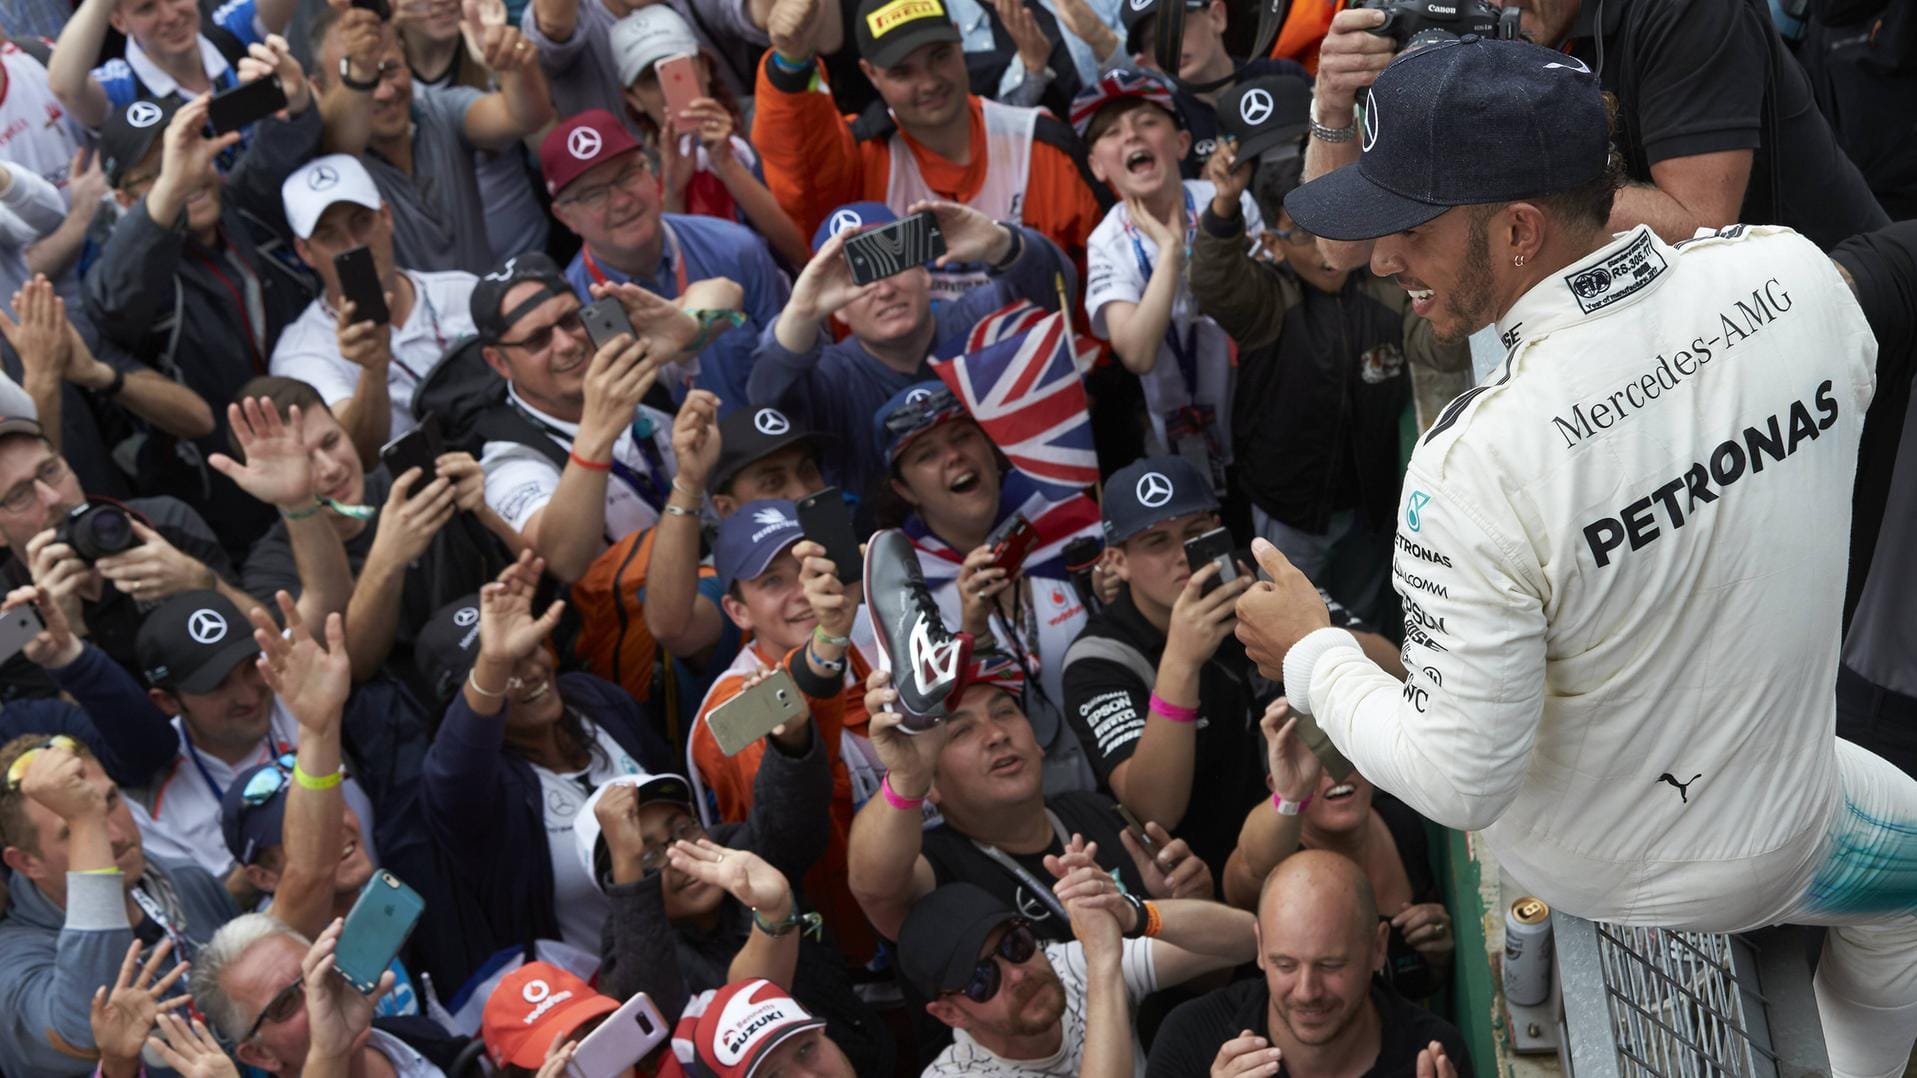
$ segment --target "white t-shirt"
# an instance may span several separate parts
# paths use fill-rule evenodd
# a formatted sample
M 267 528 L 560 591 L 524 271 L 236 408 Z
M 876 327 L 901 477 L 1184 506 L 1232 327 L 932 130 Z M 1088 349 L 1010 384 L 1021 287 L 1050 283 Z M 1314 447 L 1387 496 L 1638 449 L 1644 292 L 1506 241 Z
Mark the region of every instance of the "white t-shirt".
M 414 286 L 417 298 L 404 324 L 391 330 L 392 361 L 388 373 L 391 419 L 388 439 L 410 432 L 416 425 L 411 412 L 413 392 L 454 341 L 475 332 L 468 303 L 477 277 L 459 270 L 428 273 L 402 270 Z M 329 406 L 336 409 L 354 396 L 362 368 L 341 356 L 337 343 L 337 313 L 322 296 L 314 300 L 282 334 L 270 359 L 271 374 L 301 379 L 312 385 Z
M 1081 944 L 1076 941 L 1062 944 L 1048 943 L 1042 947 L 1064 989 L 1066 1004 L 1060 1020 L 1064 1030 L 1059 1051 L 1043 1059 L 1013 1060 L 995 1056 L 963 1030 L 954 1030 L 953 1040 L 923 1072 L 922 1078 L 957 1078 L 961 1076 L 1052 1076 L 1056 1078 L 1075 1078 L 1081 1071 L 1084 1051 L 1087 971 Z M 1142 999 L 1157 989 L 1152 939 L 1125 939 L 1120 963 L 1128 1000 L 1128 1009 L 1134 1011 Z M 1134 1076 L 1142 1078 L 1146 1070 L 1146 1056 L 1133 1031 Z
M 580 859 L 573 834 L 574 820 L 593 790 L 613 778 L 646 773 L 621 745 L 596 724 L 587 723 L 596 747 L 586 770 L 561 774 L 533 764 L 541 785 L 545 826 L 554 882 L 554 906 L 563 942 L 596 954 L 600 944 L 603 925 L 610 912 L 610 901 L 593 882 Z
M 176 717 L 172 724 L 181 735 L 181 749 L 150 798 L 128 798 L 128 804 L 141 833 L 143 849 L 150 858 L 195 863 L 222 880 L 236 865 L 222 834 L 220 796 L 241 772 L 297 748 L 299 728 L 297 721 L 275 697 L 268 733 L 257 750 L 237 766 L 192 747 L 185 739 L 184 717 Z M 344 799 L 361 820 L 360 839 L 373 865 L 379 864 L 373 837 L 375 821 L 372 803 L 359 784 L 350 777 L 341 786 Z
M 677 467 L 670 440 L 673 417 L 643 404 L 638 414 L 652 424 L 650 440 L 663 467 L 663 474 L 657 474 L 640 448 L 631 426 L 621 433 L 613 448 L 614 471 L 608 476 L 604 528 L 605 539 L 610 543 L 656 524 Z M 537 448 L 519 442 L 486 442 L 481 461 L 486 477 L 485 493 L 488 504 L 514 528 L 523 530 L 531 516 L 546 505 L 557 491 L 564 470 Z M 527 404 L 509 388 L 508 398 L 538 425 L 544 427 L 557 445 L 569 449 L 577 433 L 578 424 L 557 419 Z
M 65 197 L 72 158 L 86 140 L 85 135 L 50 90 L 46 69 L 11 43 L 0 44 L 0 65 L 6 69 L 5 93 L 0 95 L 0 158 L 24 167 L 52 183 Z
M 1167 437 L 1166 415 L 1194 403 L 1214 409 L 1213 435 L 1221 460 L 1230 460 L 1231 344 L 1228 334 L 1212 320 L 1200 314 L 1186 276 L 1176 292 L 1166 341 L 1161 341 L 1157 363 L 1140 378 L 1159 454 L 1177 450 Z M 1113 301 L 1140 302 L 1157 261 L 1158 247 L 1145 233 L 1134 228 L 1124 203 L 1114 206 L 1088 237 L 1086 307 L 1095 334 L 1109 338 L 1105 307 Z M 1183 185 L 1193 227 L 1215 192 L 1214 184 L 1203 180 L 1184 180 Z M 1247 234 L 1254 242 L 1265 226 L 1249 193 L 1240 196 Z M 1173 336 L 1186 351 L 1194 377 L 1189 383 L 1172 342 Z

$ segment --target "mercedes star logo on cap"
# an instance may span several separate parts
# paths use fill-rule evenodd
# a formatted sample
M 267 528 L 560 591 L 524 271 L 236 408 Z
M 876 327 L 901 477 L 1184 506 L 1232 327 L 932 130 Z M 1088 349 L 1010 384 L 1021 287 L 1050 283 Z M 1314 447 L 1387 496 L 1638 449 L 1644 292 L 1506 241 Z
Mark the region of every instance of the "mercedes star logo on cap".
M 164 111 L 154 102 L 142 100 L 129 105 L 125 114 L 125 121 L 134 128 L 142 129 L 152 126 L 160 120 Z
M 321 191 L 335 186 L 340 180 L 339 175 L 335 169 L 327 165 L 319 165 L 309 173 L 307 182 L 310 189 L 316 191 Z
M 776 437 L 789 431 L 790 423 L 782 413 L 772 408 L 762 408 L 754 416 L 754 427 L 764 435 Z
M 1148 508 L 1158 508 L 1168 503 L 1173 495 L 1173 487 L 1168 478 L 1159 472 L 1153 471 L 1142 475 L 1135 486 L 1135 493 L 1139 503 Z
M 864 223 L 860 215 L 850 209 L 840 209 L 831 215 L 829 227 L 829 235 L 836 236 L 847 229 L 861 227 Z
M 453 620 L 456 626 L 463 627 L 470 627 L 478 621 L 479 613 L 475 607 L 468 606 L 458 609 L 453 616 Z
M 581 127 L 575 129 L 568 135 L 567 146 L 570 153 L 578 160 L 590 160 L 598 154 L 602 146 L 601 135 L 593 128 Z
M 1270 93 L 1262 88 L 1253 88 L 1247 92 L 1241 100 L 1240 106 L 1241 116 L 1247 125 L 1256 126 L 1262 124 L 1271 116 L 1274 106 Z
M 227 622 L 221 614 L 209 608 L 202 608 L 193 612 L 188 619 L 187 629 L 191 638 L 197 643 L 203 645 L 211 645 L 223 639 L 228 629 Z
M 1378 110 L 1375 99 L 1375 93 L 1368 88 L 1364 105 L 1361 141 L 1360 146 L 1361 152 L 1368 152 L 1372 150 L 1378 137 L 1379 123 Z

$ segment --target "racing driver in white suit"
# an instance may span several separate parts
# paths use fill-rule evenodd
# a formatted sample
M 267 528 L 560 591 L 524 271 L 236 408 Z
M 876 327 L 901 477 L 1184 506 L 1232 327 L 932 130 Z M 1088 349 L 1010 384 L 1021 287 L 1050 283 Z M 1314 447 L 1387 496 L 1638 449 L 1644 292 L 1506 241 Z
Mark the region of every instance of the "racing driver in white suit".
M 1589 918 L 1724 932 L 1783 922 L 1832 925 L 1815 984 L 1834 1070 L 1844 1077 L 1901 1075 L 1917 1024 L 1917 781 L 1832 733 L 1851 502 L 1863 418 L 1875 388 L 1876 341 L 1831 261 L 1789 229 L 1734 226 L 1671 247 L 1645 227 L 1613 237 L 1606 226 L 1616 182 L 1598 86 L 1581 62 L 1534 45 L 1467 38 L 1402 54 L 1376 78 L 1362 112 L 1360 161 L 1297 188 L 1285 202 L 1298 225 L 1331 240 L 1373 240 L 1372 270 L 1396 278 L 1443 338 L 1459 339 L 1494 321 L 1509 353 L 1487 382 L 1452 401 L 1417 445 L 1405 480 L 1392 574 L 1405 609 L 1404 682 L 1391 678 L 1327 620 L 1315 589 L 1267 543 L 1253 546 L 1270 579 L 1239 600 L 1239 633 L 1253 657 L 1365 776 L 1436 821 L 1482 835 L 1517 881 L 1561 910 Z

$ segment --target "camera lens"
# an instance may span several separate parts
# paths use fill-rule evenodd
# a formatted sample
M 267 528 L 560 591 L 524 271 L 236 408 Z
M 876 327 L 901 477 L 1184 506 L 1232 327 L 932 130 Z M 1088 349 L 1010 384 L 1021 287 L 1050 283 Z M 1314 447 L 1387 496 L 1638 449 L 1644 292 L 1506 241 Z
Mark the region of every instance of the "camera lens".
M 91 565 L 100 558 L 123 552 L 138 544 L 126 513 L 117 507 L 109 505 L 93 505 L 76 510 L 68 519 L 63 536 L 81 560 Z

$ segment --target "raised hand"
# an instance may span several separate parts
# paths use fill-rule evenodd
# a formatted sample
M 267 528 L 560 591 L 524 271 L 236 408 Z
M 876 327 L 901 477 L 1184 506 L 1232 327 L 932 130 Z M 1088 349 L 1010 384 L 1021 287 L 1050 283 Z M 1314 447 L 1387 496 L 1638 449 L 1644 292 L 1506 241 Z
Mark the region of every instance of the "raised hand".
M 358 1039 L 370 1026 L 376 1001 L 391 989 L 396 977 L 390 969 L 383 972 L 375 992 L 364 996 L 336 972 L 335 955 L 344 920 L 336 918 L 319 936 L 302 960 L 310 1041 L 308 1061 L 344 1059 L 352 1052 Z
M 677 464 L 676 480 L 695 493 L 704 491 L 722 449 L 722 439 L 718 424 L 719 397 L 707 390 L 692 390 L 679 408 L 672 427 L 671 442 Z
M 24 604 L 33 604 L 40 615 L 44 628 L 23 646 L 22 651 L 31 662 L 48 669 L 57 669 L 68 665 L 79 658 L 84 646 L 71 629 L 60 605 L 52 601 L 43 587 L 27 585 L 7 593 L 0 611 L 9 610 Z
M 238 71 L 240 82 L 250 82 L 262 77 L 277 77 L 288 102 L 287 107 L 276 116 L 283 120 L 303 112 L 311 102 L 311 91 L 303 70 L 298 61 L 293 56 L 287 41 L 278 34 L 270 34 L 264 41 L 249 45 L 248 55 L 240 60 Z
M 1184 251 L 1186 223 L 1182 201 L 1174 203 L 1170 218 L 1161 218 L 1154 214 L 1142 200 L 1137 198 L 1127 198 L 1124 203 L 1131 223 L 1152 242 L 1160 253 L 1168 258 L 1174 255 L 1182 260 Z
M 324 645 L 313 637 L 290 594 L 283 590 L 275 595 L 286 629 L 284 636 L 263 609 L 255 606 L 247 613 L 254 626 L 254 638 L 263 651 L 257 662 L 263 678 L 303 729 L 329 730 L 337 724 L 351 689 L 351 662 L 344 645 L 342 615 L 333 612 L 326 618 Z
M 1214 215 L 1228 218 L 1237 214 L 1241 209 L 1240 200 L 1243 193 L 1250 185 L 1254 171 L 1254 162 L 1238 163 L 1236 157 L 1237 146 L 1235 140 L 1221 137 L 1204 165 L 1204 177 L 1216 187 L 1211 206 Z
M 113 985 L 98 987 L 91 998 L 89 1019 L 96 1046 L 101 1053 L 103 1069 L 127 1072 L 135 1068 L 157 1017 L 190 1001 L 184 994 L 166 1000 L 162 998 L 185 974 L 189 965 L 182 960 L 162 976 L 158 974 L 174 945 L 170 938 L 155 945 L 144 965 L 138 961 L 142 944 L 137 940 L 130 942 Z
M 1082 834 L 1074 833 L 1065 845 L 1063 854 L 1058 855 L 1046 854 L 1041 861 L 1055 879 L 1063 879 L 1077 869 L 1088 867 L 1096 868 L 1099 864 L 1097 860 L 1098 847 L 1096 842 L 1088 842 Z
M 68 543 L 57 541 L 55 528 L 49 527 L 29 540 L 25 549 L 27 565 L 32 582 L 43 589 L 42 599 L 58 606 L 67 625 L 77 634 L 84 635 L 83 597 L 100 584 L 102 579 L 94 569 L 79 558 Z
M 436 474 L 452 484 L 452 496 L 455 507 L 460 511 L 477 512 L 485 505 L 485 477 L 483 469 L 469 452 L 448 452 L 436 459 Z
M 516 562 L 504 570 L 495 581 L 484 586 L 480 594 L 480 654 L 482 658 L 509 666 L 529 655 L 544 642 L 557 624 L 565 606 L 564 601 L 556 601 L 540 616 L 535 617 L 531 609 L 531 601 L 544 568 L 544 561 L 525 550 Z
M 1288 700 L 1281 697 L 1269 704 L 1259 723 L 1267 744 L 1269 774 L 1274 792 L 1287 801 L 1302 802 L 1318 788 L 1323 772 L 1323 765 L 1305 743 L 1297 730 L 1299 719 L 1292 713 Z
M 393 481 L 386 505 L 382 509 L 375 534 L 374 547 L 391 556 L 397 564 L 409 564 L 425 553 L 435 537 L 459 507 L 453 479 L 443 475 L 429 480 L 423 479 L 419 468 L 410 468 Z M 479 480 L 483 499 L 483 474 Z
M 1458 1078 L 1456 1067 L 1446 1056 L 1443 1045 L 1437 1041 L 1433 1041 L 1420 1051 L 1416 1064 L 1416 1078 Z
M 868 726 L 868 736 L 881 762 L 887 770 L 893 792 L 905 798 L 922 798 L 931 788 L 935 779 L 937 755 L 950 735 L 950 725 L 941 723 L 914 735 L 901 730 L 902 716 L 892 709 L 897 700 L 897 691 L 891 688 L 891 673 L 875 668 L 868 677 L 866 684 L 865 705 L 871 717 Z
M 1007 256 L 1014 241 L 1009 228 L 975 209 L 955 202 L 934 200 L 913 203 L 908 208 L 908 214 L 931 210 L 946 241 L 947 252 L 935 262 L 940 267 L 959 262 L 999 262 Z M 1023 5 L 1016 0 L 1004 0 L 1024 12 Z
M 1328 610 L 1316 587 L 1272 544 L 1261 538 L 1253 540 L 1252 551 L 1270 580 L 1254 584 L 1237 602 L 1237 636 L 1262 675 L 1274 681 L 1282 680 L 1283 661 L 1290 648 L 1311 631 L 1331 625 Z
M 207 92 L 181 106 L 169 122 L 163 137 L 163 151 L 160 173 L 147 197 L 148 207 L 157 223 L 168 227 L 175 221 L 188 196 L 213 175 L 215 158 L 240 140 L 242 132 L 234 131 L 209 138 L 205 133 L 211 94 Z
M 190 1021 L 171 1014 L 161 1014 L 159 1018 L 160 1037 L 148 1037 L 147 1047 L 162 1059 L 169 1068 L 185 1078 L 238 1078 L 238 1071 L 212 1033 L 199 1018 L 195 1017 Z
M 983 637 L 989 630 L 989 619 L 996 606 L 998 596 L 1014 582 L 1007 570 L 993 565 L 994 553 L 990 545 L 982 545 L 970 552 L 961 564 L 957 581 L 961 604 L 961 628 L 975 637 Z
M 157 601 L 183 591 L 215 588 L 218 578 L 208 566 L 173 546 L 165 537 L 136 518 L 128 519 L 140 544 L 124 552 L 100 558 L 95 564 L 96 571 L 122 591 L 143 601 Z
M 1352 8 L 1334 14 L 1321 46 L 1314 90 L 1314 109 L 1319 122 L 1333 128 L 1346 126 L 1350 122 L 1358 93 L 1371 85 L 1395 55 L 1395 42 L 1389 37 L 1369 32 L 1385 23 L 1386 15 L 1382 10 Z
M 36 751 L 28 762 L 20 784 L 21 792 L 68 823 L 90 817 L 103 820 L 107 810 L 106 793 L 86 779 L 83 761 L 73 750 L 62 745 L 50 745 Z
M 1182 661 L 1194 668 L 1209 660 L 1223 640 L 1232 632 L 1238 598 L 1252 587 L 1254 577 L 1242 567 L 1237 579 L 1221 584 L 1207 593 L 1204 586 L 1215 579 L 1219 571 L 1216 565 L 1209 562 L 1196 568 L 1174 602 L 1168 633 L 1167 651 L 1175 651 Z
M 37 274 L 12 295 L 13 318 L 0 309 L 0 332 L 20 356 L 23 369 L 22 381 L 29 384 L 37 380 L 56 383 L 66 378 L 70 357 L 70 341 L 64 301 L 44 275 Z
M 578 1046 L 578 1041 L 567 1041 L 554 1047 L 537 1072 L 534 1078 L 560 1078 L 567 1073 L 567 1068 Z
M 388 323 L 358 319 L 357 305 L 351 300 L 343 300 L 336 321 L 336 343 L 342 358 L 360 367 L 374 371 L 386 371 L 391 361 L 391 327 Z M 396 299 L 392 293 L 384 292 L 383 297 L 389 313 Z
M 228 406 L 229 426 L 245 457 L 244 465 L 223 453 L 213 453 L 208 459 L 209 464 L 255 498 L 284 510 L 301 510 L 314 501 L 311 459 L 302 437 L 303 419 L 298 405 L 290 406 L 284 421 L 270 398 L 246 398 Z
M 1045 70 L 1053 47 L 1022 0 L 991 0 L 1001 22 L 1012 39 L 1026 71 L 1035 76 Z
M 482 64 L 495 72 L 511 72 L 525 69 L 536 62 L 537 56 L 531 45 L 516 28 L 503 24 L 493 25 L 482 24 L 476 28 L 475 36 L 480 48 Z
M 590 290 L 595 299 L 612 294 L 618 298 L 646 351 L 663 362 L 671 360 L 686 350 L 700 334 L 699 322 L 675 302 L 632 283 L 614 284 L 594 284 Z M 714 335 L 723 330 L 715 325 Z
M 802 540 L 791 549 L 801 565 L 800 575 L 801 587 L 818 621 L 818 628 L 827 635 L 838 637 L 849 636 L 862 598 L 862 580 L 846 584 L 840 581 L 835 564 L 827 558 L 825 548 L 812 540 Z
M 781 318 L 788 314 L 813 326 L 847 306 L 877 290 L 882 285 L 878 280 L 861 286 L 854 282 L 843 254 L 844 243 L 854 232 L 848 229 L 829 238 L 803 269 L 794 284 L 787 307 Z
M 744 905 L 757 910 L 773 921 L 790 910 L 792 899 L 790 885 L 785 876 L 751 851 L 724 847 L 704 838 L 695 842 L 681 841 L 673 843 L 666 854 L 672 868 L 700 881 L 720 888 Z
M 803 60 L 811 58 L 815 51 L 813 43 L 813 24 L 819 15 L 819 0 L 777 0 L 767 17 L 766 28 L 772 47 L 788 60 Z
M 1154 820 L 1145 823 L 1145 833 L 1157 846 L 1158 852 L 1155 858 L 1134 837 L 1129 829 L 1120 832 L 1121 843 L 1143 879 L 1149 894 L 1155 898 L 1190 898 L 1209 899 L 1213 897 L 1215 882 L 1209 867 L 1202 858 L 1196 856 L 1183 838 L 1174 839 L 1163 826 Z

